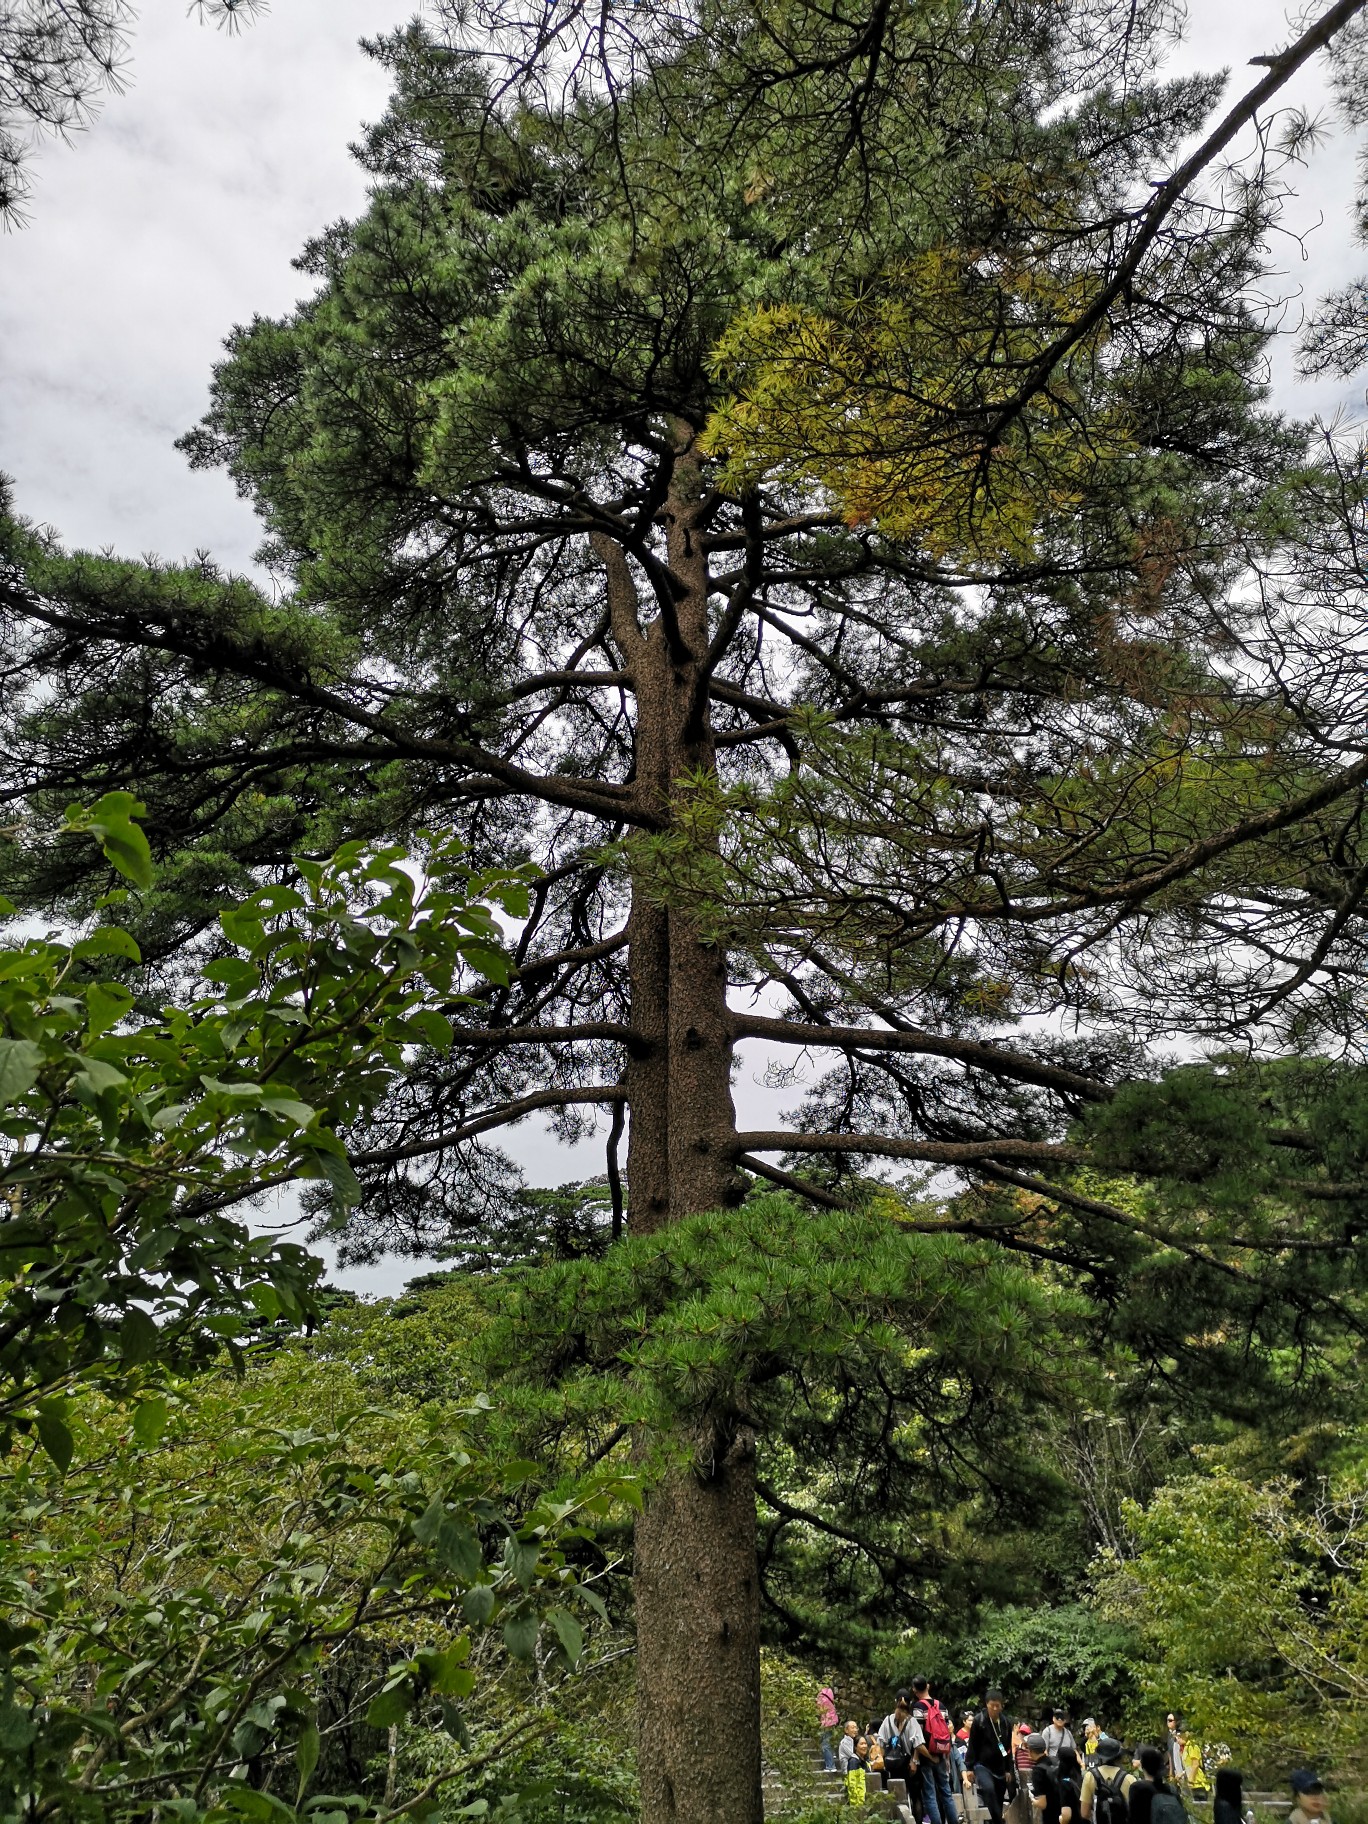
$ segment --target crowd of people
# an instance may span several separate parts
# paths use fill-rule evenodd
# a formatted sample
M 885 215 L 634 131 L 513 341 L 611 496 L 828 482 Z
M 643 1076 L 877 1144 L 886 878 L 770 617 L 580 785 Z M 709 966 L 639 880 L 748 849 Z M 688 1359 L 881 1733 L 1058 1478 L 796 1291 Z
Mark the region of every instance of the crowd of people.
M 911 1824 L 973 1824 L 976 1801 L 993 1824 L 1189 1824 L 1191 1806 L 1211 1804 L 1211 1824 L 1253 1824 L 1253 1813 L 1246 1810 L 1241 1773 L 1226 1763 L 1209 1772 L 1201 1744 L 1183 1728 L 1177 1713 L 1168 1713 L 1161 1743 L 1130 1748 L 1089 1716 L 1075 1739 L 1066 1710 L 1056 1707 L 1041 1726 L 1009 1718 L 1001 1691 L 989 1689 L 982 1709 L 963 1712 L 958 1728 L 935 1697 L 927 1679 L 919 1678 L 897 1695 L 892 1711 L 865 1727 L 853 1719 L 841 1723 L 834 1687 L 825 1684 L 818 1693 L 818 1718 L 824 1767 L 842 1777 L 850 1804 L 860 1806 L 893 1781 L 903 1781 Z M 1330 1824 L 1324 1785 L 1313 1770 L 1302 1768 L 1290 1775 L 1293 1806 L 1287 1824 Z

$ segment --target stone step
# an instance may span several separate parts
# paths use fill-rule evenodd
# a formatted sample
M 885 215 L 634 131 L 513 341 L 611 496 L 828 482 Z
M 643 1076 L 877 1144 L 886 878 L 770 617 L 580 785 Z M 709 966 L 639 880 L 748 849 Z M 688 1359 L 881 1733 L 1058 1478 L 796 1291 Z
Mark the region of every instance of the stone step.
M 808 1777 L 783 1778 L 774 1770 L 767 1770 L 762 1779 L 765 1815 L 774 1819 L 828 1802 L 837 1810 L 855 1810 L 848 1803 L 843 1776 L 828 1775 L 818 1770 Z M 872 1775 L 868 1781 L 863 1811 L 884 1824 L 920 1824 L 907 1801 L 905 1781 L 890 1781 L 890 1789 L 879 1788 Z M 962 1798 L 957 1796 L 955 1824 L 978 1824 L 988 1816 L 985 1809 L 975 1806 L 966 1820 Z

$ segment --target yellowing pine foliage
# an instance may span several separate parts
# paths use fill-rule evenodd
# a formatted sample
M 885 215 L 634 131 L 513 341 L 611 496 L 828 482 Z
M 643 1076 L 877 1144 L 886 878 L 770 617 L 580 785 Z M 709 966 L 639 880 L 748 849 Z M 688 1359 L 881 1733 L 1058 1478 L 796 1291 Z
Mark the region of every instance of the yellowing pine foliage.
M 917 543 L 931 555 L 1023 559 L 1033 554 L 1041 524 L 1078 507 L 1098 469 L 1131 448 L 1121 402 L 1106 397 L 1103 329 L 1080 341 L 1069 364 L 1017 412 L 1007 410 L 1026 373 L 1087 304 L 1086 280 L 940 248 L 901 264 L 879 287 L 824 313 L 797 305 L 760 306 L 734 320 L 714 353 L 715 372 L 735 389 L 708 424 L 704 447 L 723 460 L 727 484 L 745 490 L 765 480 L 817 483 L 829 491 L 849 524 L 875 524 L 886 534 Z

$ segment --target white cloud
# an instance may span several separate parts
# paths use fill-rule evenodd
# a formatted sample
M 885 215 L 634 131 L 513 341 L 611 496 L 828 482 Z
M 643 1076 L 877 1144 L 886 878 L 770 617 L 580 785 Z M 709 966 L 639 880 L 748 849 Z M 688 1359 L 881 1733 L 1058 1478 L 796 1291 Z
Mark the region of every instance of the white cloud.
M 0 465 L 17 478 L 20 508 L 79 544 L 175 557 L 205 545 L 231 565 L 246 565 L 259 538 L 256 520 L 224 476 L 193 475 L 171 445 L 205 409 L 210 368 L 235 321 L 288 308 L 308 283 L 289 264 L 309 233 L 362 205 L 366 179 L 348 155 L 348 141 L 385 105 L 386 79 L 357 49 L 358 37 L 388 30 L 412 14 L 411 0 L 283 0 L 252 28 L 231 37 L 188 20 L 180 0 L 160 0 L 139 22 L 127 93 L 110 98 L 96 126 L 70 144 L 43 145 L 36 160 L 31 226 L 0 239 Z

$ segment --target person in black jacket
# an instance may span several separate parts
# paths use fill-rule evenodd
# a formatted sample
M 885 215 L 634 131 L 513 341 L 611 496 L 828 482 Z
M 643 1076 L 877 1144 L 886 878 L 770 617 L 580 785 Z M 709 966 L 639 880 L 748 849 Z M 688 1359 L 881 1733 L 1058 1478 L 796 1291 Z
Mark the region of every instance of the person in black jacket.
M 1014 1778 L 1012 1723 L 1005 1713 L 1001 1690 L 992 1689 L 987 1692 L 985 1706 L 973 1718 L 966 1747 L 966 1779 L 988 1811 L 991 1824 L 1002 1824 L 1004 1800 L 1009 1796 Z

